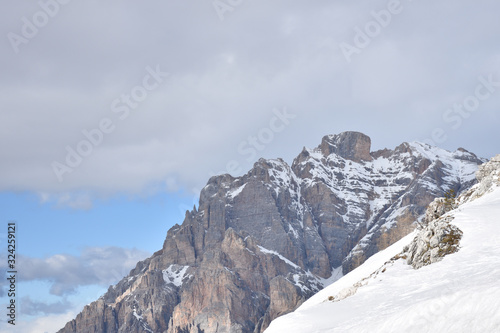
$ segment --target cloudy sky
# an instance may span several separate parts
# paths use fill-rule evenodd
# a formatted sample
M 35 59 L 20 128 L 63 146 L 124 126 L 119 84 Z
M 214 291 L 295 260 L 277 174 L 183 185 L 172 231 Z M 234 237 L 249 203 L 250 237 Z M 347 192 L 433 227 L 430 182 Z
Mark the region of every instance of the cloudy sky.
M 350 130 L 362 131 L 372 138 L 372 149 L 392 148 L 406 141 L 425 141 L 452 151 L 461 146 L 486 159 L 499 153 L 500 61 L 499 1 L 487 0 L 479 2 L 406 0 L 396 1 L 200 0 L 194 1 L 42 0 L 5 2 L 0 13 L 0 226 L 0 241 L 5 244 L 8 221 L 17 220 L 19 278 L 17 295 L 19 332 L 55 331 L 143 259 L 160 248 L 169 226 L 182 222 L 184 212 L 197 203 L 197 195 L 210 176 L 221 173 L 244 174 L 259 157 L 293 159 L 304 146 L 315 147 L 324 135 Z M 6 245 L 2 245 L 0 268 L 6 268 Z M 5 287 L 0 294 L 2 304 L 9 302 Z

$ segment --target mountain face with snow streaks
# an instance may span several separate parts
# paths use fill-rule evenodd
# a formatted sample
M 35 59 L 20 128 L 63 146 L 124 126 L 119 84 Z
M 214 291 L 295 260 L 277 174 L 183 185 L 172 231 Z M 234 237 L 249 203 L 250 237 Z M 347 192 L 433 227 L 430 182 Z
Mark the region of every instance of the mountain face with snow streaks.
M 500 154 L 478 168 L 476 175 L 479 182 L 455 199 L 451 207 L 439 197 L 430 205 L 424 222 L 421 228 L 373 256 L 360 266 L 309 299 L 296 310 L 273 321 L 265 333 L 339 332 L 354 333 L 370 332 L 379 333 L 406 332 L 410 333 L 431 332 L 455 333 L 500 332 L 500 289 L 497 284 L 500 277 L 500 244 L 498 237 L 500 230 L 498 219 L 500 212 Z
M 162 248 L 151 257 L 137 264 L 136 268 L 98 300 L 89 305 L 59 332 L 166 332 L 170 333 L 249 332 L 263 332 L 272 320 L 295 309 L 322 288 L 361 264 L 368 258 L 411 232 L 424 215 L 426 206 L 452 188 L 458 193 L 470 188 L 475 182 L 474 174 L 483 161 L 464 149 L 451 152 L 419 143 L 404 143 L 394 149 L 370 152 L 371 139 L 359 132 L 345 132 L 340 134 L 325 136 L 317 148 L 303 150 L 290 165 L 280 159 L 272 160 L 260 159 L 248 173 L 240 177 L 227 175 L 213 176 L 201 191 L 199 206 L 186 214 L 184 222 L 169 229 Z

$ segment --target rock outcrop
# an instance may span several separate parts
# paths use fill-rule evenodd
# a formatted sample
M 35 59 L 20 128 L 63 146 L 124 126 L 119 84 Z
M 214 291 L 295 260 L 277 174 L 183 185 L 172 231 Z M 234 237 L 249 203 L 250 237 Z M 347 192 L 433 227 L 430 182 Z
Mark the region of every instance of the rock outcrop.
M 460 203 L 471 201 L 487 193 L 497 186 L 500 186 L 500 154 L 494 157 L 489 161 L 479 166 L 479 168 L 476 173 L 476 177 L 478 182 L 475 186 L 459 197 L 457 201 Z
M 212 177 L 201 191 L 199 205 L 187 213 L 183 223 L 170 228 L 162 248 L 150 258 L 137 264 L 136 268 L 97 301 L 85 307 L 81 313 L 58 333 L 123 332 L 199 333 L 224 332 L 237 333 L 262 332 L 274 318 L 292 311 L 328 283 L 362 263 L 365 259 L 411 232 L 424 215 L 427 205 L 450 188 L 460 193 L 474 185 L 474 174 L 482 161 L 465 150 L 450 152 L 418 143 L 404 143 L 393 150 L 370 151 L 370 138 L 362 133 L 347 132 L 325 137 L 317 148 L 303 150 L 290 166 L 282 160 L 259 160 L 248 173 L 240 177 L 225 175 Z
M 424 220 L 427 224 L 417 235 L 412 242 L 403 250 L 402 257 L 406 257 L 408 263 L 417 269 L 440 260 L 446 255 L 457 252 L 463 233 L 459 228 L 452 224 L 454 218 L 453 213 L 447 214 L 460 205 L 474 200 L 489 192 L 494 188 L 500 185 L 500 155 L 497 155 L 489 161 L 479 166 L 476 176 L 478 182 L 471 188 L 463 193 L 458 198 L 454 199 L 456 207 L 451 207 L 444 198 L 436 198 L 428 207 Z
M 336 135 L 325 136 L 322 141 L 320 148 L 324 156 L 328 156 L 332 154 L 335 154 L 343 158 L 357 162 L 366 161 L 370 161 L 374 158 L 370 155 L 371 143 L 371 139 L 363 133 L 355 132 L 343 132 L 342 134 Z
M 462 237 L 463 233 L 460 229 L 451 223 L 450 223 L 453 219 L 451 216 L 446 218 L 439 218 L 430 222 L 424 229 L 420 231 L 413 241 L 403 250 L 404 254 L 402 255 L 407 257 L 407 263 L 416 269 L 439 261 L 445 256 L 457 252 L 459 248 L 459 244 Z

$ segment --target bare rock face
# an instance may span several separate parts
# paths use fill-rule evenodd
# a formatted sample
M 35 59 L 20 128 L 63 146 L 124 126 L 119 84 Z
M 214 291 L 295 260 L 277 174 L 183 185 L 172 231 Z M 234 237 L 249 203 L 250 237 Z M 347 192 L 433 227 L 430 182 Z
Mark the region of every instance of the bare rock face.
M 443 198 L 437 198 L 432 202 L 430 203 L 423 219 L 423 223 L 426 225 L 435 219 L 436 219 L 445 214 L 448 210 L 446 206 L 445 205 L 445 199 Z
M 452 217 L 440 218 L 432 221 L 422 230 L 418 234 L 412 242 L 403 250 L 404 254 L 403 255 L 407 257 L 407 263 L 417 269 L 441 260 L 445 256 L 457 252 L 459 248 L 459 244 L 462 237 L 463 233 L 459 228 L 452 224 L 451 225 Z
M 491 190 L 495 186 L 500 186 L 500 155 L 497 155 L 489 161 L 480 166 L 476 173 L 478 183 L 465 194 L 459 198 L 459 202 L 471 201 L 483 195 Z
M 357 162 L 364 161 L 372 161 L 372 156 L 370 155 L 371 139 L 363 133 L 355 132 L 344 132 L 338 135 L 331 135 L 323 137 L 323 139 L 320 148 L 324 156 L 328 156 L 332 154 L 338 155 L 346 159 Z
M 470 188 L 475 183 L 474 174 L 482 161 L 465 150 L 450 152 L 418 143 L 405 143 L 395 148 L 370 153 L 370 138 L 360 132 L 347 132 L 325 137 L 317 148 L 303 150 L 290 166 L 282 160 L 259 160 L 248 173 L 240 177 L 225 175 L 212 177 L 201 192 L 198 207 L 187 213 L 183 223 L 170 228 L 161 250 L 141 263 L 97 301 L 84 308 L 82 312 L 58 333 L 103 333 L 113 332 L 203 333 L 220 332 L 243 333 L 262 333 L 272 320 L 291 311 L 340 275 L 331 274 L 350 271 L 372 255 L 408 234 L 424 216 L 426 206 L 450 188 L 458 193 Z

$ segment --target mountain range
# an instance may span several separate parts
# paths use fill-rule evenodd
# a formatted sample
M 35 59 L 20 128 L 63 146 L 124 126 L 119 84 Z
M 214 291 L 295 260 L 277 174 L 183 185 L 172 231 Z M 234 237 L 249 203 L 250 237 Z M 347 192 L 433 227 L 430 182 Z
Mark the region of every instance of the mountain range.
M 293 311 L 316 293 L 364 263 L 367 259 L 402 239 L 423 223 L 427 205 L 451 189 L 458 193 L 467 192 L 476 182 L 475 173 L 484 160 L 462 148 L 452 152 L 417 142 L 404 143 L 392 149 L 371 151 L 371 138 L 359 132 L 345 132 L 326 136 L 315 149 L 304 148 L 290 165 L 281 159 L 260 159 L 244 176 L 236 177 L 227 174 L 212 177 L 201 191 L 198 206 L 187 212 L 184 221 L 168 230 L 163 247 L 149 258 L 138 263 L 128 276 L 109 288 L 103 296 L 89 305 L 58 333 L 133 333 L 137 332 L 198 333 L 226 332 L 235 333 L 262 333 L 275 318 Z

